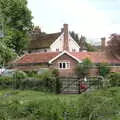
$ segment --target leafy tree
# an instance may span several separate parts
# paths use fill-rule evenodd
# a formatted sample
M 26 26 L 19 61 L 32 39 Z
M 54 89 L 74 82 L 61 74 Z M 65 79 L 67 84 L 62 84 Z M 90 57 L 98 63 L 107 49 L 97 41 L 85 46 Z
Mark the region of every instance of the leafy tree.
M 86 58 L 87 59 L 84 59 L 82 63 L 80 63 L 76 66 L 75 71 L 76 75 L 80 78 L 83 78 L 88 75 L 89 71 L 89 70 L 92 66 L 92 63 L 90 59 Z
M 5 64 L 9 61 L 15 58 L 16 57 L 16 53 L 11 49 L 6 46 L 1 40 L 0 42 L 0 62 L 1 66 L 3 64 Z
M 88 51 L 96 51 L 96 50 L 91 44 L 86 41 L 86 37 L 81 35 L 81 37 L 79 37 L 79 35 L 73 31 L 71 32 L 70 33 L 70 34 L 75 41 L 79 44 L 80 48 L 81 51 L 86 49 Z
M 80 39 L 79 40 L 79 35 L 73 31 L 71 31 L 70 34 L 74 40 L 78 43 L 79 43 Z
M 27 46 L 28 42 L 28 31 L 32 29 L 32 24 L 31 20 L 32 18 L 30 10 L 27 7 L 27 1 L 25 0 L 0 0 L 0 9 L 2 14 L 2 18 L 4 19 L 3 25 L 4 23 L 4 39 L 3 39 L 8 47 L 9 47 L 13 49 L 20 55 Z
M 109 55 L 110 55 L 119 59 L 120 61 L 120 34 L 112 34 L 110 37 L 110 41 L 108 43 L 108 47 L 107 48 Z

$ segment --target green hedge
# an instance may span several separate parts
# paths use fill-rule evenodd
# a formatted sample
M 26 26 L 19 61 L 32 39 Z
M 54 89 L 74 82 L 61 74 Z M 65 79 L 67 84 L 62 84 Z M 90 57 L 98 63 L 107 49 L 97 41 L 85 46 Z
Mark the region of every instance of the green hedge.
M 26 90 L 24 89 L 32 90 L 36 90 L 49 92 L 53 92 L 60 93 L 61 85 L 59 78 L 56 74 L 57 74 L 54 70 L 55 73 L 54 74 L 52 73 L 53 71 L 45 71 L 43 74 L 39 75 L 36 74 L 35 77 L 28 77 L 27 74 L 21 71 L 18 71 L 14 73 L 13 77 L 0 76 L 0 88 L 10 88 L 17 89 Z
M 108 79 L 110 84 L 112 87 L 116 86 L 120 86 L 120 73 L 112 73 L 108 75 Z

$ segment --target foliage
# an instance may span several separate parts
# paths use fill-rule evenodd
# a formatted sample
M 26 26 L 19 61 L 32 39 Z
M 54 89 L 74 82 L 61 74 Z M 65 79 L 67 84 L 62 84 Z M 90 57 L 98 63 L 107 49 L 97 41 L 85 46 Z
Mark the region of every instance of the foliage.
M 53 70 L 51 71 L 54 76 L 57 77 L 59 76 L 59 70 L 54 68 L 55 69 L 51 69 Z
M 55 70 L 54 69 L 54 74 L 52 73 L 53 71 L 47 71 L 49 70 L 45 71 L 42 74 L 38 75 L 34 73 L 33 76 L 29 77 L 28 78 L 29 73 L 28 76 L 25 72 L 21 71 L 17 71 L 13 74 L 13 78 L 11 77 L 2 77 L 1 75 L 0 80 L 1 80 L 0 83 L 1 88 L 7 88 L 18 89 L 22 89 L 26 90 L 24 89 L 34 90 L 48 92 L 60 93 L 61 85 L 61 83 L 58 76 L 55 75 L 59 75 L 57 74 L 59 73 L 55 74 L 55 71 L 57 72 L 57 70 Z
M 110 70 L 109 64 L 107 63 L 101 63 L 98 65 L 99 73 L 100 75 L 104 77 L 109 74 Z
M 120 73 L 112 73 L 108 75 L 108 79 L 110 83 L 110 84 L 112 87 L 115 86 L 120 86 Z
M 110 38 L 110 42 L 109 40 L 107 50 L 109 54 L 110 55 L 116 58 L 120 59 L 120 35 L 118 34 L 111 34 Z
M 91 44 L 86 42 L 85 45 L 87 49 L 87 51 L 92 52 L 96 51 L 97 49 L 91 45 Z
M 91 60 L 88 59 L 90 58 L 87 58 L 83 60 L 83 62 L 78 64 L 75 69 L 75 72 L 78 77 L 83 78 L 88 75 L 89 71 L 89 70 L 92 66 L 92 64 Z
M 5 43 L 0 40 L 0 64 L 5 64 L 9 61 L 14 59 L 16 57 L 16 53 L 11 49 L 6 46 Z
M 27 74 L 25 72 L 21 71 L 16 71 L 13 76 L 13 78 L 19 80 L 27 78 Z
M 120 108 L 120 100 L 119 102 L 120 96 L 120 88 L 109 88 L 111 89 L 106 89 L 84 94 L 78 95 L 61 95 L 47 94 L 39 92 L 31 91 L 19 91 L 5 90 L 0 92 L 0 100 L 1 98 L 0 105 L 0 115 L 0 119 L 7 120 L 7 119 L 18 120 L 35 120 L 39 119 L 44 120 L 109 120 L 107 119 L 114 120 L 119 120 L 120 116 L 119 114 Z
M 96 50 L 91 44 L 87 42 L 86 37 L 81 35 L 81 37 L 79 37 L 79 35 L 73 31 L 71 31 L 70 34 L 75 41 L 79 44 L 81 52 L 83 50 L 92 51 L 96 51 Z
M 2 14 L 4 29 L 4 39 L 3 37 L 2 41 L 3 39 L 7 46 L 8 47 L 13 49 L 19 54 L 21 54 L 26 47 L 27 47 L 28 41 L 28 31 L 31 30 L 32 26 L 31 18 L 32 20 L 32 18 L 30 10 L 27 7 L 27 1 L 25 0 L 0 0 L 0 9 Z
M 13 82 L 13 78 L 12 77 L 4 76 L 0 76 L 0 88 L 12 88 Z
M 70 34 L 74 40 L 78 43 L 79 43 L 80 39 L 78 34 L 73 31 L 71 31 Z

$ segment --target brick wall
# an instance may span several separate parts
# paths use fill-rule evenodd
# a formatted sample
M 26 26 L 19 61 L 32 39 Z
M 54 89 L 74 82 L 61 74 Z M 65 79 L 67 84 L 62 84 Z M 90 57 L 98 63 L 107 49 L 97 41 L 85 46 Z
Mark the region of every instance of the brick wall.
M 70 62 L 70 69 L 59 69 L 60 74 L 60 76 L 70 77 L 71 76 L 75 76 L 74 71 L 75 68 L 78 63 L 76 60 L 69 56 L 65 54 L 63 55 L 56 60 L 52 63 L 51 67 L 56 68 L 58 69 L 58 63 L 61 62 Z

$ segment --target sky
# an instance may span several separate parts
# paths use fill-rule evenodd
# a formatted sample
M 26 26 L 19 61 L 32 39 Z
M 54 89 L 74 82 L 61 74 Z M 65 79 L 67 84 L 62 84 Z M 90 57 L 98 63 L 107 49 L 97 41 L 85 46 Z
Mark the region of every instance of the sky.
M 120 0 L 28 0 L 28 7 L 31 11 L 32 12 L 33 20 L 34 25 L 39 26 L 40 26 L 41 30 L 47 33 L 52 33 L 59 32 L 63 26 L 64 23 L 67 23 L 69 25 L 69 29 L 70 31 L 74 31 L 80 35 L 84 35 L 90 42 L 99 42 L 101 37 L 105 37 L 107 38 L 113 33 L 120 33 Z

